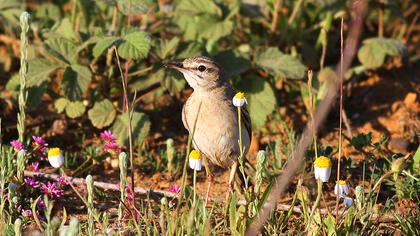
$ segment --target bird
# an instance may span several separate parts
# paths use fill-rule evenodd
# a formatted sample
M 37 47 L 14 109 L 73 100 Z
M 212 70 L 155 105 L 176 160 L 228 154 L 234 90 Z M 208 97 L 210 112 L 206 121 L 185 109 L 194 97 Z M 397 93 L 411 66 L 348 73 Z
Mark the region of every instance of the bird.
M 187 58 L 181 62 L 173 62 L 165 64 L 166 68 L 174 69 L 182 73 L 189 86 L 194 90 L 185 103 L 182 110 L 182 119 L 184 126 L 192 137 L 192 143 L 194 148 L 201 152 L 208 179 L 210 181 L 208 189 L 210 189 L 210 184 L 213 180 L 213 175 L 210 165 L 216 165 L 226 169 L 230 167 L 229 184 L 229 191 L 233 190 L 235 176 L 241 178 L 238 168 L 238 163 L 241 154 L 239 142 L 238 113 L 238 108 L 233 104 L 232 100 L 236 93 L 230 84 L 227 77 L 222 68 L 214 59 L 206 56 L 196 56 Z M 243 155 L 247 154 L 251 141 L 251 120 L 246 106 L 241 106 L 241 127 L 243 151 Z M 241 182 L 244 182 L 243 177 Z

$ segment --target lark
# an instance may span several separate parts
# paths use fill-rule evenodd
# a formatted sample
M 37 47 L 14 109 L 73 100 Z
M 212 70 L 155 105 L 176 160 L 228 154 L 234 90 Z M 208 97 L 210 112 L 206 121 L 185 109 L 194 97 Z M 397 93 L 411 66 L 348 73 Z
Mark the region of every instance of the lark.
M 182 120 L 185 127 L 192 136 L 192 141 L 194 148 L 200 151 L 203 156 L 203 163 L 206 169 L 207 176 L 211 183 L 213 176 L 209 164 L 213 164 L 225 168 L 231 168 L 231 173 L 229 179 L 229 187 L 232 191 L 235 172 L 238 176 L 238 162 L 240 155 L 238 119 L 237 107 L 232 104 L 232 99 L 236 93 L 229 83 L 228 79 L 222 69 L 213 59 L 203 56 L 189 57 L 181 62 L 169 63 L 164 66 L 177 70 L 183 74 L 188 84 L 192 87 L 194 91 L 183 106 L 182 115 Z M 244 149 L 244 154 L 246 154 L 249 148 L 251 139 L 251 124 L 249 114 L 245 106 L 241 106 L 242 142 Z

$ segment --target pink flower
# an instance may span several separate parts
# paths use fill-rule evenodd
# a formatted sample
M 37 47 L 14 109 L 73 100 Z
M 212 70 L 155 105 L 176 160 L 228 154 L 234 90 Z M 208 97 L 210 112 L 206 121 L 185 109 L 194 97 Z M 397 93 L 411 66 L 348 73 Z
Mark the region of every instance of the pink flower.
M 11 146 L 13 147 L 16 152 L 17 152 L 24 149 L 24 145 L 18 140 L 14 140 L 10 142 Z
M 41 222 L 45 222 L 46 221 L 45 217 L 42 216 L 38 210 L 36 212 L 37 217 Z
M 39 187 L 39 183 L 36 179 L 28 177 L 24 178 L 24 183 L 29 186 L 33 188 L 37 188 Z
M 38 171 L 39 169 L 39 162 L 32 162 L 31 165 L 34 171 Z
M 37 203 L 37 206 L 42 209 L 45 209 L 46 207 L 45 202 L 43 200 L 39 200 Z
M 109 151 L 114 152 L 118 152 L 120 148 L 119 145 L 118 145 L 115 143 L 106 143 L 104 146 L 104 151 L 111 152 Z
M 49 196 L 58 198 L 64 195 L 64 191 L 58 187 L 57 186 L 55 183 L 48 182 L 46 186 L 44 183 L 43 183 L 41 187 L 41 191 Z
M 134 202 L 135 196 L 133 191 L 131 187 L 127 185 L 126 186 L 125 190 L 126 192 L 128 202 Z
M 178 194 L 180 191 L 180 186 L 178 185 L 171 185 L 169 188 L 169 192 L 173 193 L 174 194 Z
M 113 143 L 117 140 L 116 139 L 114 135 L 111 131 L 107 130 L 104 131 L 100 133 L 100 137 L 107 143 Z
M 37 136 L 32 136 L 32 138 L 34 141 L 32 144 L 34 148 L 40 156 L 42 160 L 43 159 L 45 158 L 45 150 L 48 145 L 45 140 L 41 137 Z
M 22 215 L 24 215 L 26 217 L 31 217 L 32 215 L 32 211 L 29 209 L 25 210 L 22 210 Z
M 62 186 L 66 186 L 70 184 L 69 183 L 65 176 L 61 175 L 63 176 L 61 176 L 55 180 Z

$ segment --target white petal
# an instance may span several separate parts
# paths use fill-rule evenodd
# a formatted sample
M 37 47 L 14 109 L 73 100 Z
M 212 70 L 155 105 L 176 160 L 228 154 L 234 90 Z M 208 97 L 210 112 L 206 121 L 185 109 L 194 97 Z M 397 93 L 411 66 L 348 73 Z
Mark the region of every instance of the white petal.
M 246 99 L 239 99 L 234 97 L 232 100 L 234 106 L 239 107 L 243 106 L 246 102 Z
M 347 207 L 348 207 L 352 206 L 353 202 L 353 199 L 349 197 L 345 197 L 343 201 L 343 204 Z
M 189 167 L 194 170 L 199 171 L 201 171 L 202 167 L 202 163 L 201 159 L 199 159 L 189 158 Z
M 314 166 L 314 169 L 315 179 L 319 179 L 323 182 L 328 182 L 329 179 L 331 174 L 331 168 L 319 168 L 321 167 Z
M 54 156 L 52 156 L 48 157 L 49 163 L 55 168 L 60 168 L 64 163 L 64 158 L 62 154 Z

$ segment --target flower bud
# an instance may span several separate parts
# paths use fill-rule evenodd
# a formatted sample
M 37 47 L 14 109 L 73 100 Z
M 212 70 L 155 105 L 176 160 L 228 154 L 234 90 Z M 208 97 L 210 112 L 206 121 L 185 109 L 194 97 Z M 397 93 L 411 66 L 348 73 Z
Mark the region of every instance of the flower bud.
M 48 152 L 48 159 L 50 164 L 55 168 L 60 168 L 64 163 L 64 158 L 61 152 L 60 148 L 50 148 Z

